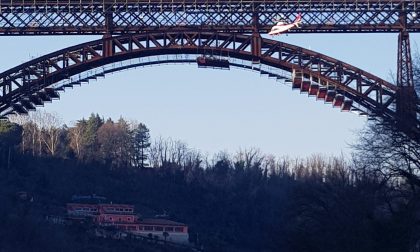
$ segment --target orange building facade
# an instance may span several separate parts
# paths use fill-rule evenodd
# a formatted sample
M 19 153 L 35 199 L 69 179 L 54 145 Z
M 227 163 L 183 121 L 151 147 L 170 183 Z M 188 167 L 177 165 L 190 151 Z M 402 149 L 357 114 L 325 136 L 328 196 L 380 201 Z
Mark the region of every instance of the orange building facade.
M 79 217 L 89 218 L 96 224 L 99 226 L 111 226 L 128 233 L 150 237 L 157 237 L 160 239 L 180 243 L 188 243 L 188 226 L 182 223 L 164 219 L 140 219 L 135 212 L 133 205 L 119 204 L 95 204 L 73 203 L 67 203 L 67 213 L 69 217 L 81 218 Z

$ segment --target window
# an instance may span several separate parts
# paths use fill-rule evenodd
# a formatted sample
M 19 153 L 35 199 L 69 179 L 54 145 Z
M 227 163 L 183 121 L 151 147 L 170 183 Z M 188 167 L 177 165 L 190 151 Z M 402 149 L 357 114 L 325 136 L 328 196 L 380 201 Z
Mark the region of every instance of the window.
M 165 227 L 165 231 L 169 232 L 173 232 L 174 230 L 174 228 L 172 227 Z
M 140 231 L 144 230 L 143 229 L 143 226 L 139 226 L 138 229 Z
M 131 221 L 131 218 L 129 217 L 128 216 L 127 221 Z
M 175 232 L 183 232 L 183 228 L 181 227 L 175 227 Z
M 163 231 L 163 227 L 157 226 L 154 227 L 155 231 Z
M 146 226 L 145 225 L 144 230 L 149 231 L 153 231 L 153 226 Z

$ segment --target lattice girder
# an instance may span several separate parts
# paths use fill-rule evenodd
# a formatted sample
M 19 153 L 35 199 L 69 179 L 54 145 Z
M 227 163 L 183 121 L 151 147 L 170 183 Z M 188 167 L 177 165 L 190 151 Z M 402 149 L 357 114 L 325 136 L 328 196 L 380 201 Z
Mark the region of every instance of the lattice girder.
M 67 34 L 100 34 L 111 33 L 115 34 L 149 32 L 169 28 L 180 31 L 185 30 L 219 31 L 245 33 L 253 32 L 253 15 L 257 15 L 258 31 L 266 34 L 280 14 L 292 22 L 298 13 L 302 13 L 303 24 L 301 29 L 294 29 L 290 31 L 294 33 L 323 32 L 398 32 L 401 28 L 399 21 L 399 16 L 401 12 L 407 13 L 407 32 L 420 32 L 420 20 L 417 16 L 420 11 L 420 4 L 415 0 L 380 0 L 328 1 L 300 0 L 278 1 L 274 0 L 242 1 L 220 1 L 210 0 L 202 1 L 198 0 L 190 1 L 169 0 L 161 1 L 138 0 L 116 1 L 92 1 L 88 0 L 68 1 L 32 1 L 0 0 L 0 35 Z

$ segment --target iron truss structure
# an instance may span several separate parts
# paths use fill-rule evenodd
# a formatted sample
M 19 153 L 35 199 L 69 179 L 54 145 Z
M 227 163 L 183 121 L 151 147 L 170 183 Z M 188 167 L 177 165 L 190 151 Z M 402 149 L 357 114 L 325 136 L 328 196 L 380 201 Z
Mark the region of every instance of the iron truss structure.
M 26 63 L 0 74 L 0 116 L 14 112 L 24 113 L 43 102 L 58 96 L 54 85 L 92 68 L 101 67 L 109 63 L 134 58 L 154 55 L 201 54 L 210 49 L 218 52 L 222 55 L 265 65 L 291 73 L 290 79 L 293 86 L 318 98 L 346 110 L 350 108 L 396 122 L 404 129 L 414 129 L 419 133 L 419 99 L 415 93 L 409 36 L 409 32 L 420 32 L 420 2 L 416 0 L 117 0 L 0 0 L 0 36 L 95 34 L 103 35 L 104 39 L 65 49 Z M 300 12 L 303 24 L 300 29 L 292 29 L 290 33 L 310 33 L 393 32 L 398 33 L 398 56 L 397 85 L 393 85 L 370 74 L 342 62 L 301 48 L 262 38 L 260 34 L 267 33 L 278 18 L 293 21 Z
M 63 49 L 35 59 L 8 70 L 0 74 L 0 115 L 4 116 L 13 113 L 26 113 L 36 107 L 59 97 L 59 91 L 72 87 L 104 75 L 111 72 L 142 65 L 159 64 L 171 62 L 178 63 L 187 63 L 192 61 L 190 57 L 168 57 L 179 55 L 217 55 L 221 59 L 229 60 L 234 66 L 258 71 L 271 77 L 288 82 L 295 88 L 306 94 L 347 111 L 352 110 L 361 114 L 365 114 L 395 121 L 397 114 L 395 102 L 400 88 L 358 68 L 322 54 L 292 45 L 269 39 L 261 39 L 258 53 L 253 45 L 255 37 L 251 35 L 205 32 L 169 32 L 150 34 L 132 34 L 97 40 Z M 119 62 L 126 62 L 118 67 L 109 66 Z M 420 117 L 420 106 L 416 106 L 416 115 Z M 154 56 L 154 60 L 147 60 Z M 416 127 L 420 126 L 418 122 Z
M 74 0 L 0 0 L 0 35 L 45 35 L 68 34 L 116 34 L 154 32 L 159 30 L 202 31 L 247 33 L 255 32 L 266 33 L 280 15 L 287 20 L 293 20 L 298 13 L 302 13 L 303 25 L 301 29 L 293 29 L 292 33 L 359 32 L 400 32 L 403 26 L 407 32 L 420 32 L 420 5 L 418 0 L 247 0 Z M 405 13 L 403 20 L 401 13 Z

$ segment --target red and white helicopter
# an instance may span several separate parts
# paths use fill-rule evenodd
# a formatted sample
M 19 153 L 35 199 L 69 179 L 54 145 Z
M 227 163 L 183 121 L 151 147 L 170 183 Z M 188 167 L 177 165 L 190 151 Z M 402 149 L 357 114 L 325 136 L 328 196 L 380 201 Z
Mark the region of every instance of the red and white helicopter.
M 291 29 L 296 26 L 297 27 L 299 28 L 301 26 L 299 26 L 302 22 L 302 17 L 300 12 L 293 23 L 287 23 L 281 19 L 277 21 L 277 24 L 272 27 L 270 32 L 268 34 L 273 36 L 275 35 L 279 35 Z

